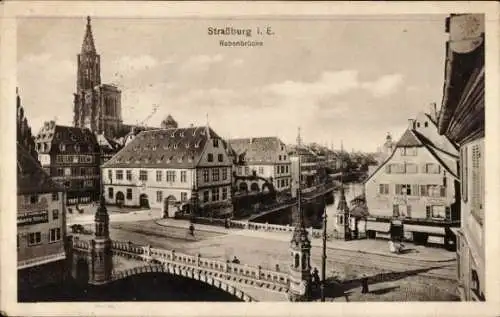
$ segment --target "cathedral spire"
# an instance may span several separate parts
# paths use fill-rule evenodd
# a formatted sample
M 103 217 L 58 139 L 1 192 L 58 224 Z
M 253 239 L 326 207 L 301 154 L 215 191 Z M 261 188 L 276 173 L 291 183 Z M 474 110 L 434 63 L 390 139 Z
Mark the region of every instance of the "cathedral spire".
M 87 21 L 86 30 L 84 38 L 82 45 L 81 54 L 90 53 L 96 54 L 96 51 L 93 37 L 91 24 L 91 20 L 90 16 L 87 16 Z

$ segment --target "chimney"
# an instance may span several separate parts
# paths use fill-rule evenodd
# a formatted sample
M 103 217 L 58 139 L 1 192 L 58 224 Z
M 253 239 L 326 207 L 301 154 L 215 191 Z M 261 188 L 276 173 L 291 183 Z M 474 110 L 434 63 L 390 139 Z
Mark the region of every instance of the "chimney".
M 408 128 L 413 130 L 414 128 L 415 130 L 415 120 L 413 119 L 408 119 Z
M 437 122 L 438 118 L 437 110 L 437 106 L 435 102 L 434 102 L 430 104 L 430 115 L 431 119 L 435 122 Z

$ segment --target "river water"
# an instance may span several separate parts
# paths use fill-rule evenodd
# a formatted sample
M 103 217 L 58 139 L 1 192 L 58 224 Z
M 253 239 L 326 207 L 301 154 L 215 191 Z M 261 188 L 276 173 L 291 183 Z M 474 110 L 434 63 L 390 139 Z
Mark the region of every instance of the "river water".
M 19 302 L 55 302 L 78 301 L 106 302 L 121 301 L 174 301 L 233 302 L 240 301 L 237 297 L 204 283 L 194 280 L 162 273 L 147 273 L 135 276 L 107 284 L 102 286 L 84 286 L 78 285 L 71 280 L 62 285 L 54 285 L 31 291 L 27 294 L 18 294 L 18 298 Z

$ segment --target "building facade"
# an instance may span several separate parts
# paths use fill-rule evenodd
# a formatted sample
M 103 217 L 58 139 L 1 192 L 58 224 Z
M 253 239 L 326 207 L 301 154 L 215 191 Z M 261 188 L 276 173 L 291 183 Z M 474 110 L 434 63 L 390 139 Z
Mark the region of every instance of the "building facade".
M 38 158 L 43 169 L 49 174 L 53 181 L 64 187 L 67 191 L 66 198 L 66 204 L 71 205 L 89 203 L 98 199 L 100 190 L 100 172 L 99 167 L 101 158 L 100 147 L 95 136 L 89 129 L 70 127 L 58 125 L 53 121 L 45 122 L 35 139 L 36 149 L 38 153 Z
M 158 208 L 163 210 L 165 216 L 174 217 L 176 212 L 193 213 L 200 215 L 220 216 L 232 213 L 231 194 L 232 174 L 231 176 L 232 163 L 227 153 L 227 144 L 211 129 L 207 127 L 192 127 L 187 128 L 152 130 L 141 132 L 111 159 L 102 166 L 103 179 L 106 203 L 127 206 L 138 206 L 148 208 Z
M 303 191 L 313 190 L 316 186 L 320 184 L 322 164 L 317 154 L 306 146 L 300 145 L 293 147 L 289 152 L 289 156 L 291 161 L 292 179 L 292 196 L 295 197 L 297 189 L 299 185 Z
M 260 192 L 268 190 L 272 190 L 283 193 L 290 191 L 291 183 L 291 163 L 287 151 L 286 145 L 277 137 L 260 137 L 256 138 L 231 139 L 229 143 L 236 156 L 235 171 L 235 182 L 236 191 L 244 193 L 247 192 Z M 268 188 L 271 183 L 273 189 Z
M 457 163 L 458 159 L 458 151 L 455 145 L 447 138 L 438 134 L 436 124 L 427 113 L 421 113 L 414 119 L 410 119 L 408 128 L 396 144 L 395 149 L 382 165 L 365 181 L 366 202 L 372 219 L 368 219 L 367 230 L 369 235 L 388 232 L 391 219 L 404 220 L 404 230 L 407 237 L 417 242 L 426 243 L 431 236 L 431 242 L 442 243 L 453 249 L 455 242 L 455 236 L 449 228 L 459 225 L 460 218 Z
M 33 288 L 58 283 L 66 277 L 66 261 L 65 240 L 66 232 L 64 196 L 63 189 L 54 182 L 38 163 L 33 139 L 18 96 L 17 139 L 17 244 L 18 290 L 21 298 Z
M 486 297 L 485 256 L 484 206 L 485 202 L 485 147 L 484 140 L 485 132 L 484 127 L 485 113 L 484 109 L 485 71 L 484 61 L 485 57 L 484 44 L 484 15 L 480 14 L 451 15 L 446 22 L 446 31 L 449 35 L 449 39 L 446 45 L 446 59 L 444 93 L 440 114 L 439 127 L 439 132 L 460 145 L 461 225 L 457 233 L 457 267 L 460 295 L 463 300 L 484 301 Z

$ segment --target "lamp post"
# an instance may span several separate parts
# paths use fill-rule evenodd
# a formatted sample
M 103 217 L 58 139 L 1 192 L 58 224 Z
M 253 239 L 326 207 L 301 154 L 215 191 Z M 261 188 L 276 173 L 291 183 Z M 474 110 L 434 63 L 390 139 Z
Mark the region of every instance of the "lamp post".
M 323 226 L 323 235 L 322 256 L 322 272 L 320 288 L 321 292 L 321 302 L 325 302 L 325 295 L 324 290 L 325 286 L 326 270 L 326 257 L 327 259 L 326 252 L 327 228 L 327 218 L 326 205 L 326 201 L 324 205 Z

